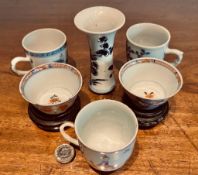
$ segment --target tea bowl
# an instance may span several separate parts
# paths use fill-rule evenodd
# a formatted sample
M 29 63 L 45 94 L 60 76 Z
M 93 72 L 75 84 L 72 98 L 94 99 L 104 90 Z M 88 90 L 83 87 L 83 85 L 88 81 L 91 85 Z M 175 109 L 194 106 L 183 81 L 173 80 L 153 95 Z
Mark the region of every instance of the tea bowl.
M 160 106 L 165 103 L 168 99 L 172 97 L 178 93 L 182 87 L 183 83 L 183 79 L 181 74 L 178 69 L 166 61 L 160 60 L 156 58 L 151 58 L 144 57 L 132 60 L 125 63 L 121 68 L 119 72 L 119 80 L 126 93 L 130 99 L 134 106 L 138 107 L 140 109 L 145 110 L 149 110 L 154 109 Z
M 59 114 L 64 112 L 72 106 L 75 101 L 78 94 L 82 86 L 82 77 L 80 72 L 74 67 L 68 64 L 51 62 L 52 63 L 43 64 L 33 68 L 28 73 L 24 75 L 20 82 L 19 87 L 19 91 L 21 95 L 24 99 L 35 107 L 40 111 L 47 114 Z

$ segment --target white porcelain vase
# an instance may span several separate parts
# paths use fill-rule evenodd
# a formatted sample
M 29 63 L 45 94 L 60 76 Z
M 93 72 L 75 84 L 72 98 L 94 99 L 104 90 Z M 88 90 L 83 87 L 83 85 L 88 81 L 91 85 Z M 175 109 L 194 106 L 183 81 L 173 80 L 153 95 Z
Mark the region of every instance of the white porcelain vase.
M 114 40 L 116 32 L 119 29 L 123 26 L 125 22 L 125 18 L 124 14 L 120 11 L 114 8 L 102 6 L 97 6 L 95 7 L 91 7 L 83 10 L 78 13 L 74 18 L 74 22 L 77 28 L 87 34 L 90 48 L 90 79 L 89 86 L 92 91 L 96 93 L 103 94 L 107 93 L 113 90 L 115 86 L 115 81 L 113 73 L 113 52 Z

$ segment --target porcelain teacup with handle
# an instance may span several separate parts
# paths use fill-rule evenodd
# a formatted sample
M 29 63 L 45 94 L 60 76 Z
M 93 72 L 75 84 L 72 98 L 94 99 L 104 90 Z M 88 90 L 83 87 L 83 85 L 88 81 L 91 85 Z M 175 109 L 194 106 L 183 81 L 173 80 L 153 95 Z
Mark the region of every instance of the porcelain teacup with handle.
M 66 36 L 63 32 L 57 29 L 51 28 L 41 28 L 43 29 L 38 29 L 31 32 L 24 36 L 22 40 L 22 46 L 24 49 L 26 56 L 27 57 L 16 57 L 12 59 L 11 63 L 11 67 L 12 71 L 19 75 L 23 75 L 27 73 L 28 73 L 28 71 L 22 70 L 17 69 L 16 66 L 19 62 L 30 62 L 30 63 L 32 67 L 33 68 L 39 65 L 51 62 L 55 62 L 66 63 L 67 59 L 67 53 Z
M 81 109 L 76 118 L 75 123 L 69 122 L 64 123 L 60 127 L 60 131 L 64 139 L 80 147 L 80 149 L 88 163 L 94 168 L 101 171 L 112 171 L 122 167 L 132 154 L 138 130 L 138 123 L 135 115 L 131 109 L 123 103 L 114 100 L 105 99 L 101 100 L 93 101 Z M 77 139 L 75 139 L 68 135 L 64 130 L 66 127 L 70 127 L 74 128 L 76 133 Z
M 136 58 L 145 57 L 152 57 L 164 60 L 166 54 L 172 54 L 176 56 L 176 59 L 172 62 L 170 63 L 176 66 L 181 63 L 183 56 L 183 52 L 177 49 L 171 49 L 168 47 L 171 37 L 170 32 L 164 27 L 160 25 L 152 23 L 139 23 L 129 27 L 126 33 L 127 40 L 126 47 L 127 56 L 127 60 L 131 60 Z

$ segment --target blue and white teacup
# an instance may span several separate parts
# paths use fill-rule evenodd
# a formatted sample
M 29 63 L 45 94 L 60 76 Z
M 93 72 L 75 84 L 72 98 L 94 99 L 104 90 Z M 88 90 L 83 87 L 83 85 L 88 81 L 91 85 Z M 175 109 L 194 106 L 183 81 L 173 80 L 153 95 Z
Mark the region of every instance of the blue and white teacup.
M 32 68 L 37 66 L 43 64 L 51 62 L 57 62 L 66 63 L 67 61 L 67 52 L 66 35 L 61 31 L 57 29 L 49 28 L 41 28 L 43 29 L 38 29 L 31 32 L 24 36 L 22 40 L 22 47 L 23 47 L 25 51 L 26 57 L 16 57 L 12 59 L 11 63 L 11 67 L 12 71 L 19 75 L 23 75 L 27 73 L 29 71 L 20 70 L 16 68 L 17 63 L 22 62 L 30 62 Z
M 183 56 L 183 52 L 177 49 L 171 49 L 168 47 L 171 37 L 170 32 L 164 27 L 157 24 L 151 23 L 138 23 L 129 27 L 126 33 L 127 40 L 126 47 L 127 56 L 127 60 L 131 60 L 136 58 L 145 57 L 152 57 L 164 60 L 166 54 L 172 54 L 176 56 L 175 60 L 171 62 L 170 63 L 175 66 L 176 66 L 181 63 Z

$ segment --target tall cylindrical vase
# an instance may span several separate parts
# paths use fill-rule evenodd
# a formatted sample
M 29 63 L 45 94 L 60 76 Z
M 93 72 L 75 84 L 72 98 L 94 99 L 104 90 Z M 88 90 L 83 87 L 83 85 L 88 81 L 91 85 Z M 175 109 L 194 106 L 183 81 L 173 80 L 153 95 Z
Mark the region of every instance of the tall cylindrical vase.
M 115 81 L 113 71 L 113 48 L 114 42 L 115 32 L 111 32 L 113 33 L 105 34 L 89 34 L 88 37 L 90 49 L 90 82 L 89 84 L 90 88 L 93 92 L 100 93 L 106 93 L 111 91 L 115 86 Z
M 115 86 L 115 80 L 113 72 L 113 52 L 114 40 L 116 32 L 119 29 L 124 25 L 125 21 L 125 17 L 123 13 L 118 10 L 114 8 L 102 6 L 95 6 L 97 7 L 92 7 L 85 9 L 81 11 L 75 16 L 74 21 L 76 27 L 87 34 L 89 43 L 90 51 L 90 79 L 89 86 L 92 91 L 96 93 L 103 94 L 107 93 L 113 90 Z

